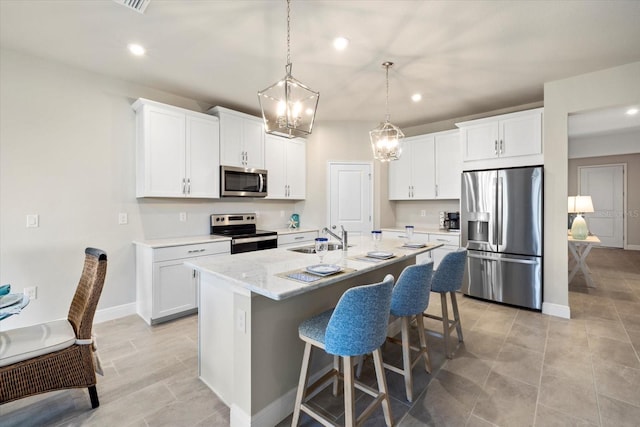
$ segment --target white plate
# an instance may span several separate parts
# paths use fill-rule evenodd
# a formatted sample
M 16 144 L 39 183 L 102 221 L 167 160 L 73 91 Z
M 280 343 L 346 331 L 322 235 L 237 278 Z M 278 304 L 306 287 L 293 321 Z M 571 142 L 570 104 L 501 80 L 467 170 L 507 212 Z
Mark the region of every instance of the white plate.
M 325 276 L 337 273 L 343 269 L 339 265 L 331 264 L 318 264 L 316 265 L 308 266 L 305 271 L 321 276 Z
M 0 308 L 2 308 L 10 306 L 20 302 L 23 298 L 23 294 L 10 294 L 0 297 Z
M 426 246 L 426 244 L 422 243 L 406 243 L 402 246 L 409 248 L 422 248 Z
M 369 257 L 381 259 L 388 259 L 394 257 L 394 255 L 392 252 L 380 251 L 371 251 L 373 252 L 368 252 L 367 255 Z

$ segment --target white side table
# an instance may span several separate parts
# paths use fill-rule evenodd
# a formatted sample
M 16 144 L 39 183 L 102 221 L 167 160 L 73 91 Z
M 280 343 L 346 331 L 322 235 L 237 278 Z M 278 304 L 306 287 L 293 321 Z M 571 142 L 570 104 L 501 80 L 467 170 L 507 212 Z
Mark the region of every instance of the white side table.
M 593 246 L 601 245 L 600 241 L 596 236 L 592 235 L 583 240 L 578 240 L 569 235 L 568 238 L 568 243 L 569 249 L 575 259 L 576 263 L 569 275 L 568 282 L 570 283 L 580 269 L 581 270 L 589 287 L 595 287 L 590 271 L 586 263 L 586 259 Z

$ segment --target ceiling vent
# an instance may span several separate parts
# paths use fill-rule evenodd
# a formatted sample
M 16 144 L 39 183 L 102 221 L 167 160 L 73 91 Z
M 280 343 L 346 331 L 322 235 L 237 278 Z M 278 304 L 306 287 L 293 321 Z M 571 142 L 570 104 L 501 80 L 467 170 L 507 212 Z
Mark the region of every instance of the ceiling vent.
M 128 8 L 136 11 L 140 13 L 144 13 L 147 7 L 151 0 L 112 0 L 115 2 L 124 6 Z

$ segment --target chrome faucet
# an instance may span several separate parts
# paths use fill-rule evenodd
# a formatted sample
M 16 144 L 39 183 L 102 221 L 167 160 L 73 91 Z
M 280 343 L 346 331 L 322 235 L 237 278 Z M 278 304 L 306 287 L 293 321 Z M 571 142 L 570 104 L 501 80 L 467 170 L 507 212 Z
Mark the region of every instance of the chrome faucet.
M 347 232 L 344 227 L 345 226 L 341 226 L 341 237 L 332 232 L 328 227 L 324 227 L 322 230 L 323 233 L 327 233 L 329 234 L 336 239 L 342 244 L 342 250 L 347 252 L 348 248 L 348 239 Z

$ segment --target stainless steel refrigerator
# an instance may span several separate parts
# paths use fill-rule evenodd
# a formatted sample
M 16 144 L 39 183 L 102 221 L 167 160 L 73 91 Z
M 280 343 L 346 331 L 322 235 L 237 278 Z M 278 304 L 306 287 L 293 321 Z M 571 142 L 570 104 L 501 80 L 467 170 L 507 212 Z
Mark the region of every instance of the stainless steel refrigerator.
M 464 172 L 462 176 L 461 227 L 462 245 L 468 248 L 467 278 L 461 290 L 467 295 L 533 309 L 540 310 L 542 305 L 543 225 L 543 166 Z

